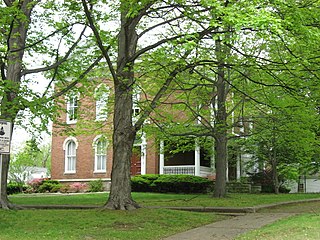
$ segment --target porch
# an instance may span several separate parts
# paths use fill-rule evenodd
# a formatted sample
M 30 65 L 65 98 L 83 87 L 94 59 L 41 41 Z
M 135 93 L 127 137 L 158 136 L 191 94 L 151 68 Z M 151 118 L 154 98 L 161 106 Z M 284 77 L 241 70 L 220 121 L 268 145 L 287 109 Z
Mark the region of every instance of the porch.
M 182 174 L 198 176 L 205 177 L 212 176 L 214 171 L 212 167 L 213 163 L 213 158 L 212 154 L 200 146 L 195 141 L 195 145 L 193 149 L 186 150 L 181 152 L 171 153 L 172 147 L 166 151 L 164 149 L 164 143 L 163 140 L 160 144 L 160 155 L 159 174 Z
M 199 166 L 201 167 L 199 168 L 193 165 L 180 165 L 178 166 L 163 166 L 163 170 L 161 174 L 167 174 L 171 175 L 176 174 L 182 174 L 198 176 L 205 177 L 212 175 L 212 168 L 203 166 Z

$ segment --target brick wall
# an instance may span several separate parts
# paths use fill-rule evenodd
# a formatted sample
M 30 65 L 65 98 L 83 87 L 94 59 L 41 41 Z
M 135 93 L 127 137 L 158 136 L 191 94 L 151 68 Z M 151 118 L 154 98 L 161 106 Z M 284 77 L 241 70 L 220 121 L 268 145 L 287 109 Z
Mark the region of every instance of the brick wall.
M 89 96 L 80 96 L 79 118 L 76 124 L 72 124 L 66 125 L 66 112 L 61 111 L 60 114 L 54 123 L 52 133 L 52 168 L 51 173 L 52 179 L 70 181 L 76 180 L 83 181 L 87 181 L 91 179 L 110 179 L 112 166 L 112 145 L 111 141 L 112 131 L 112 112 L 109 110 L 107 120 L 103 122 L 95 122 L 95 100 Z M 106 173 L 94 173 L 94 153 L 93 142 L 96 136 L 101 134 L 105 134 L 108 140 L 107 157 L 107 169 Z M 71 136 L 75 137 L 78 144 L 76 166 L 76 174 L 65 173 L 65 153 L 63 146 L 66 139 Z M 147 147 L 146 173 L 159 173 L 159 157 L 158 148 L 154 140 L 148 140 Z M 67 98 L 61 97 L 61 105 L 63 109 L 66 109 L 66 103 L 62 102 Z

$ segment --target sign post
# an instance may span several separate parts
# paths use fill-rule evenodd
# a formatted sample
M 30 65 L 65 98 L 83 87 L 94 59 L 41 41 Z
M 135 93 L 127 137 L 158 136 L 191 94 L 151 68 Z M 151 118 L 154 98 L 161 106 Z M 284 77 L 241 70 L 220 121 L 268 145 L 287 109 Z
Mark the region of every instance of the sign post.
M 2 173 L 3 157 L 2 159 L 3 154 L 10 154 L 11 133 L 11 122 L 4 120 L 0 120 L 0 195 L 2 195 L 2 187 L 1 189 L 2 183 Z

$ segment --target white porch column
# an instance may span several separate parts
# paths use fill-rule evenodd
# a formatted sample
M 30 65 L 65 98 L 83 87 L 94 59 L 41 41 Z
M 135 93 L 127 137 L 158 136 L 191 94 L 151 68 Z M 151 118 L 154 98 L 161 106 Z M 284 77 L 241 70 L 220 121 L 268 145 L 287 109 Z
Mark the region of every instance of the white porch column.
M 164 172 L 164 142 L 162 139 L 160 142 L 160 152 L 159 167 L 159 174 L 163 174 Z
M 226 173 L 225 171 L 226 175 L 226 180 L 228 183 L 229 179 L 229 171 L 228 162 L 228 158 L 226 161 Z
M 241 176 L 241 156 L 240 154 L 237 158 L 236 172 L 237 174 L 236 179 L 239 180 Z
M 143 131 L 141 139 L 142 140 L 141 147 L 141 175 L 147 174 L 146 173 L 146 167 L 147 151 L 147 146 L 146 135 Z
M 200 147 L 197 139 L 196 138 L 195 145 L 195 176 L 200 176 Z

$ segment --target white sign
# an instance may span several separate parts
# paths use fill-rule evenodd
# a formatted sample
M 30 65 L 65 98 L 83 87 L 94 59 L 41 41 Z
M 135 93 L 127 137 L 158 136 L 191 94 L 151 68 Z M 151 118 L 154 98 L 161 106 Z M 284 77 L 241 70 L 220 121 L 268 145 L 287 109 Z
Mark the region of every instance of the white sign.
M 0 154 L 9 154 L 10 152 L 11 133 L 11 122 L 3 120 L 0 120 Z

